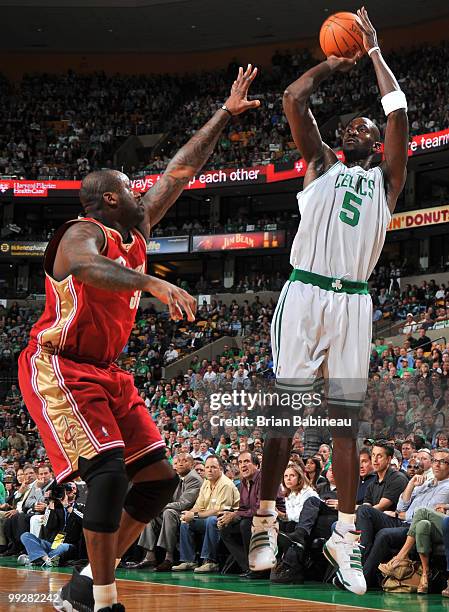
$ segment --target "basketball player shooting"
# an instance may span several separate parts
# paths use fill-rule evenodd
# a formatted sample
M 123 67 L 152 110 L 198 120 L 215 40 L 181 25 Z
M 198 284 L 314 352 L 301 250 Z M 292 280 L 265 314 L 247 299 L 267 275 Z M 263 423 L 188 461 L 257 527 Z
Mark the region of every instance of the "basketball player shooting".
M 310 389 L 321 373 L 327 378 L 329 417 L 352 418 L 353 429 L 333 428 L 333 471 L 338 492 L 339 511 L 336 528 L 322 552 L 337 569 L 338 580 L 347 589 L 358 594 L 366 593 L 366 585 L 362 569 L 358 534 L 355 530 L 355 502 L 358 483 L 358 461 L 356 449 L 357 417 L 366 391 L 372 330 L 372 305 L 367 283 L 383 247 L 387 227 L 406 178 L 408 127 L 406 98 L 382 56 L 377 37 L 366 10 L 362 8 L 357 13 L 363 36 L 363 45 L 374 67 L 387 122 L 384 143 L 384 161 L 376 166 L 381 150 L 379 129 L 369 118 L 357 117 L 348 123 L 343 136 L 344 163 L 339 161 L 332 149 L 323 142 L 310 108 L 310 96 L 328 76 L 337 71 L 346 73 L 354 67 L 360 56 L 349 58 L 331 56 L 308 71 L 286 89 L 283 99 L 284 108 L 296 146 L 308 164 L 302 193 L 297 194 L 301 220 L 291 251 L 292 274 L 281 293 L 272 324 L 272 343 L 277 387 L 279 391 L 297 392 Z M 274 499 L 291 449 L 291 438 L 272 437 L 267 441 L 262 472 L 261 499 L 258 515 L 254 517 L 249 557 L 250 569 L 257 571 L 274 567 L 276 560 L 277 523 Z M 339 380 L 343 388 L 350 378 L 362 391 L 357 398 L 348 401 L 346 393 L 332 395 L 332 389 Z
M 44 263 L 46 274 L 46 303 L 44 313 L 32 329 L 29 344 L 19 357 L 19 382 L 27 408 L 37 425 L 58 482 L 70 481 L 78 474 L 87 482 L 88 492 L 83 525 L 90 564 L 80 572 L 75 568 L 71 581 L 60 590 L 55 607 L 61 610 L 120 612 L 125 609 L 117 600 L 115 569 L 123 555 L 151 519 L 156 518 L 172 497 L 178 478 L 165 457 L 165 444 L 134 384 L 132 376 L 114 365 L 131 333 L 142 291 L 147 291 L 168 306 L 171 319 L 195 319 L 196 301 L 182 289 L 146 274 L 146 243 L 152 226 L 160 220 L 210 156 L 219 136 L 232 117 L 260 105 L 258 100 L 247 101 L 247 92 L 257 73 L 249 64 L 245 73 L 241 67 L 226 102 L 174 157 L 158 182 L 143 198 L 134 194 L 127 175 L 111 170 L 90 173 L 82 182 L 79 196 L 86 216 L 66 223 L 58 230 L 47 247 Z

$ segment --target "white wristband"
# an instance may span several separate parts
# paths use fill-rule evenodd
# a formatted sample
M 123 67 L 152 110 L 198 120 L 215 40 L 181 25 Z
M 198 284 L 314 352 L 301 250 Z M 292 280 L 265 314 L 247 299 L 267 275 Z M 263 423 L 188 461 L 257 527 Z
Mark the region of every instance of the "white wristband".
M 386 117 L 392 112 L 399 109 L 403 108 L 407 112 L 407 101 L 405 95 L 402 90 L 395 90 L 382 97 L 381 101 Z
M 368 50 L 368 52 L 367 52 L 370 57 L 372 53 L 376 51 L 379 51 L 380 53 L 380 48 L 379 46 L 375 46 Z

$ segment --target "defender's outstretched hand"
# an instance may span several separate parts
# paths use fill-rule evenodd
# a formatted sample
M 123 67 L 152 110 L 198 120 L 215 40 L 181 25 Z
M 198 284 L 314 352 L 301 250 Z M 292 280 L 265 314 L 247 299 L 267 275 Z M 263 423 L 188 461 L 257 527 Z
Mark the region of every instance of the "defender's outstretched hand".
M 358 24 L 362 32 L 363 38 L 363 42 L 365 49 L 367 52 L 374 47 L 378 46 L 377 34 L 375 29 L 372 24 L 368 16 L 367 9 L 363 6 L 361 9 L 357 10 Z
M 248 89 L 255 78 L 258 70 L 255 66 L 254 70 L 251 64 L 248 64 L 246 71 L 244 73 L 242 67 L 239 68 L 239 72 L 237 78 L 234 82 L 231 89 L 231 93 L 225 103 L 226 107 L 232 115 L 238 115 L 250 109 L 260 107 L 260 100 L 247 100 Z

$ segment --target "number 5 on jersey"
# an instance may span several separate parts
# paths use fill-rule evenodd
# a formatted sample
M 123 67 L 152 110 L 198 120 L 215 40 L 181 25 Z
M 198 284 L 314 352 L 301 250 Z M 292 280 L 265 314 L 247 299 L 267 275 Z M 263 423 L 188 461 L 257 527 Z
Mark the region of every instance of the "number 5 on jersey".
M 352 204 L 352 202 L 358 206 L 362 206 L 362 198 L 359 197 L 348 191 L 345 194 L 342 206 L 342 209 L 339 214 L 339 219 L 343 222 L 353 227 L 357 225 L 359 221 L 360 216 L 360 212 L 358 208 Z

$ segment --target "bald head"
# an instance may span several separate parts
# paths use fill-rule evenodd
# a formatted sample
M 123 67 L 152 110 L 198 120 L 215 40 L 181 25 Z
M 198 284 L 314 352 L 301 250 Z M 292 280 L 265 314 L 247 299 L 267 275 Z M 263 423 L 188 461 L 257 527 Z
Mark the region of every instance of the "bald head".
M 82 205 L 85 211 L 98 209 L 103 207 L 104 203 L 103 194 L 113 192 L 120 193 L 128 180 L 125 174 L 115 170 L 100 170 L 88 174 L 82 181 L 79 196 Z

